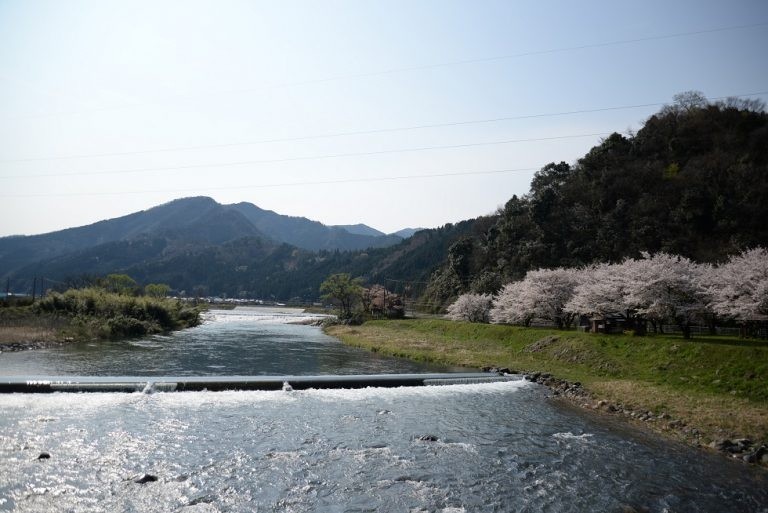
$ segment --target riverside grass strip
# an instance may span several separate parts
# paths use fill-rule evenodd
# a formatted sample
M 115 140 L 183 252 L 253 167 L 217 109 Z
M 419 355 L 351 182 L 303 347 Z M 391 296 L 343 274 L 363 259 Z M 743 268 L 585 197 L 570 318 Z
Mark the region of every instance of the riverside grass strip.
M 506 367 L 519 372 L 545 372 L 572 382 L 579 381 L 592 396 L 587 406 L 593 406 L 601 402 L 620 405 L 620 410 L 653 412 L 679 421 L 647 423 L 652 429 L 702 444 L 725 438 L 747 438 L 765 442 L 768 438 L 768 341 L 727 337 L 704 336 L 687 340 L 675 335 L 656 335 L 642 336 L 593 334 L 553 329 L 467 323 L 435 319 L 409 319 L 392 321 L 370 321 L 360 326 L 330 326 L 327 333 L 340 339 L 345 343 L 384 354 L 443 364 L 473 367 Z

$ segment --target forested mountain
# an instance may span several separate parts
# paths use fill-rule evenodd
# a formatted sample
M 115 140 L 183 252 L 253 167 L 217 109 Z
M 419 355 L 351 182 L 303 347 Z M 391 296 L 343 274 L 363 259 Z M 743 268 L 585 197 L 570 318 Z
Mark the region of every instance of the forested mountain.
M 55 259 L 114 242 L 157 237 L 173 240 L 182 240 L 187 244 L 218 244 L 241 237 L 262 235 L 246 218 L 234 211 L 228 211 L 209 197 L 196 197 L 177 200 L 143 211 L 85 226 L 32 236 L 17 236 L 0 238 L 0 278 L 13 277 L 17 272 L 31 264 Z
M 493 222 L 493 218 L 481 218 L 429 230 L 424 230 L 392 247 L 353 251 L 326 250 L 313 252 L 258 236 L 248 236 L 232 239 L 222 244 L 199 244 L 185 243 L 185 239 L 156 235 L 146 235 L 127 240 L 115 241 L 29 265 L 15 274 L 21 277 L 13 284 L 31 287 L 31 276 L 45 277 L 49 283 L 61 282 L 66 286 L 84 284 L 93 277 L 110 273 L 126 273 L 141 283 L 167 283 L 178 293 L 189 295 L 225 295 L 235 297 L 286 300 L 299 297 L 302 301 L 315 301 L 319 296 L 319 285 L 331 273 L 348 272 L 361 277 L 368 283 L 386 283 L 392 291 L 407 292 L 409 297 L 418 297 L 432 272 L 437 268 L 451 243 L 462 236 L 474 236 L 486 229 Z
M 416 280 L 411 289 L 412 294 L 418 294 L 431 273 L 440 263 L 450 242 L 467 233 L 474 220 L 422 233 L 406 240 L 396 235 L 376 235 L 376 231 L 364 225 L 350 225 L 351 233 L 342 227 L 331 227 L 304 218 L 284 216 L 248 203 L 221 205 L 206 196 L 176 200 L 147 210 L 86 226 L 41 235 L 0 238 L 0 279 L 9 283 L 11 291 L 31 292 L 34 277 L 45 278 L 47 287 L 85 284 L 94 276 L 126 272 L 141 283 L 160 282 L 169 284 L 175 291 L 195 294 L 284 299 L 299 297 L 305 300 L 317 300 L 319 285 L 327 275 L 337 272 L 350 272 L 374 281 L 397 280 Z
M 285 216 L 259 208 L 249 203 L 223 206 L 207 196 L 180 199 L 143 211 L 85 226 L 32 236 L 16 236 L 0 238 L 0 280 L 10 279 L 14 283 L 40 274 L 56 279 L 88 273 L 107 273 L 143 262 L 198 253 L 205 248 L 248 237 L 265 239 L 275 246 L 285 242 L 308 250 L 344 250 L 395 245 L 403 239 L 398 236 L 388 236 L 353 234 L 339 227 L 331 227 L 303 218 Z
M 522 197 L 513 196 L 501 210 L 497 221 L 480 236 L 466 237 L 452 245 L 440 270 L 432 278 L 425 299 L 441 306 L 464 291 L 496 292 L 502 284 L 522 277 L 528 270 L 561 266 L 574 267 L 594 262 L 615 262 L 627 256 L 638 257 L 641 251 L 676 253 L 701 262 L 715 262 L 744 249 L 768 243 L 768 118 L 760 102 L 732 100 L 712 105 L 694 92 L 676 96 L 676 103 L 651 117 L 633 137 L 613 133 L 574 164 L 550 163 L 534 175 L 529 193 Z
M 387 234 L 382 232 L 364 224 L 360 223 L 359 224 L 349 225 L 334 225 L 333 228 L 340 228 L 352 234 L 375 236 L 382 236 Z
M 451 243 L 463 236 L 472 236 L 486 229 L 493 222 L 493 218 L 480 218 L 421 232 L 393 247 L 372 249 L 363 251 L 324 251 L 312 252 L 284 244 L 279 245 L 257 238 L 244 238 L 219 246 L 211 246 L 195 252 L 191 251 L 168 258 L 150 260 L 120 269 L 142 283 L 163 282 L 189 295 L 226 295 L 230 297 L 244 297 L 285 300 L 293 298 L 312 301 L 319 297 L 319 285 L 330 274 L 345 272 L 361 277 L 365 282 L 386 284 L 389 289 L 413 297 L 419 296 L 432 272 L 437 268 Z
M 407 238 L 412 236 L 417 232 L 423 229 L 424 228 L 404 228 L 393 233 L 393 235 L 397 235 L 403 238 Z
M 258 230 L 275 241 L 287 243 L 300 248 L 310 250 L 352 250 L 365 249 L 371 247 L 385 247 L 398 243 L 402 238 L 398 236 L 393 236 L 358 233 L 361 225 L 353 225 L 359 229 L 351 232 L 340 226 L 327 226 L 319 222 L 310 220 L 306 218 L 281 215 L 269 210 L 262 209 L 250 203 L 240 203 L 226 206 L 245 216 L 254 226 Z

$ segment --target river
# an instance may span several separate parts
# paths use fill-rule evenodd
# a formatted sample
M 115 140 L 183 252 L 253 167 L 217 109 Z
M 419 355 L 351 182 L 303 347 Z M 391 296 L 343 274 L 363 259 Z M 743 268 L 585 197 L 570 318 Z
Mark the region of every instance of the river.
M 0 396 L 0 511 L 273 512 L 572 512 L 768 512 L 767 472 L 655 437 L 547 399 L 545 388 L 522 380 L 501 383 L 389 389 L 221 392 L 49 394 L 12 394 Z M 213 313 L 205 325 L 170 336 L 110 344 L 102 348 L 85 346 L 0 355 L 0 374 L 197 375 L 425 372 L 446 371 L 346 348 L 314 327 L 289 324 L 298 314 L 287 311 L 240 309 Z M 143 475 L 154 475 L 158 480 L 139 484 Z M 43 451 L 51 458 L 38 460 Z
M 170 334 L 125 341 L 81 343 L 34 351 L 25 351 L 3 354 L 0 363 L 0 375 L 99 376 L 138 376 L 295 375 L 404 373 L 419 372 L 442 372 L 450 369 L 372 354 L 367 351 L 342 345 L 337 339 L 325 335 L 319 328 L 300 324 L 326 317 L 288 308 L 239 307 L 232 310 L 211 310 L 204 314 L 205 322 L 200 326 Z

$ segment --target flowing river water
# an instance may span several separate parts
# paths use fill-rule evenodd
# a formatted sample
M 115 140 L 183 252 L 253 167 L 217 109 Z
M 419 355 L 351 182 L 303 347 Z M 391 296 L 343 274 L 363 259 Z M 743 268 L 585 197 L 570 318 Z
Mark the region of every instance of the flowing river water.
M 8 394 L 0 397 L 0 511 L 257 512 L 631 512 L 768 512 L 768 479 L 765 471 L 664 440 L 549 400 L 542 386 L 520 380 L 498 383 L 384 389 L 221 392 Z M 303 316 L 291 311 L 241 308 L 213 313 L 203 326 L 172 335 L 96 346 L 84 345 L 0 355 L 0 375 L 251 375 L 445 372 L 452 369 L 429 367 L 348 348 L 311 326 L 287 324 Z

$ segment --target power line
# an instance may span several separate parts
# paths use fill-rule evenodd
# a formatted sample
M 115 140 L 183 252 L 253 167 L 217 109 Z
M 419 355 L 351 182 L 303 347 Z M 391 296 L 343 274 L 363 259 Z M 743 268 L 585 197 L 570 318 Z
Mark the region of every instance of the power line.
M 343 80 L 369 78 L 394 74 L 427 70 L 448 67 L 499 61 L 534 56 L 561 53 L 582 50 L 677 38 L 762 27 L 768 25 L 768 21 L 749 24 L 728 26 L 700 30 L 634 38 L 547 49 L 468 59 L 463 59 L 418 65 L 399 67 L 368 72 L 345 74 L 322 78 L 280 83 L 246 88 L 234 89 L 190 95 L 174 95 L 171 97 L 191 99 L 209 96 L 238 94 L 289 87 L 319 84 Z M 81 112 L 99 112 L 125 109 L 143 105 L 150 102 L 135 102 L 119 106 L 85 110 Z M 75 115 L 80 112 L 70 112 L 14 117 L 18 119 L 68 115 Z
M 346 131 L 323 134 L 317 134 L 280 138 L 202 145 L 193 145 L 151 149 L 69 155 L 7 159 L 0 159 L 0 163 L 12 163 L 42 161 L 84 159 L 117 156 L 122 156 L 224 148 L 276 143 L 333 138 L 361 135 L 365 135 L 457 126 L 493 123 L 497 122 L 563 116 L 663 106 L 667 102 L 652 102 L 647 103 L 628 105 L 545 113 L 539 113 L 470 120 L 463 120 L 439 123 L 394 127 L 377 128 L 364 130 Z M 741 98 L 768 94 L 767 90 L 752 93 L 715 97 L 710 99 L 714 101 L 730 98 Z
M 55 280 L 45 277 L 41 277 L 42 280 L 43 278 L 46 282 L 47 281 L 62 285 L 67 285 L 67 283 Z
M 258 184 L 210 187 L 205 187 L 206 191 L 250 189 L 261 189 L 302 186 L 331 185 L 354 183 L 364 183 L 394 181 L 414 179 L 424 179 L 462 176 L 499 174 L 538 171 L 539 167 L 533 168 L 523 168 L 477 171 L 408 175 L 404 175 L 389 177 L 359 178 L 353 178 L 333 180 L 292 182 L 268 184 Z M 187 189 L 141 190 L 128 191 L 106 192 L 47 193 L 17 194 L 0 194 L 0 198 L 41 197 L 62 197 L 123 195 L 132 194 L 165 193 L 186 193 L 199 191 L 201 188 Z
M 560 53 L 579 50 L 604 47 L 659 40 L 687 37 L 696 35 L 754 28 L 765 26 L 768 22 L 759 22 L 752 24 L 722 27 L 654 36 L 611 41 L 574 46 L 524 52 L 503 55 L 451 61 L 390 69 L 351 75 L 342 75 L 335 77 L 282 84 L 283 86 L 292 85 L 301 85 L 326 82 L 349 78 L 364 78 L 403 72 L 417 71 L 436 68 L 513 59 L 523 57 Z M 229 92 L 245 92 L 256 89 L 247 89 L 233 90 Z
M 415 284 L 413 283 L 422 284 L 427 284 L 431 283 L 429 281 L 409 280 L 404 280 L 388 278 L 382 278 L 387 282 L 391 282 L 405 284 Z
M 389 154 L 475 147 L 531 142 L 602 136 L 609 135 L 613 132 L 600 132 L 585 134 L 575 134 L 537 138 L 515 139 L 447 145 L 406 148 L 373 151 L 369 152 L 358 152 L 272 159 L 196 164 L 125 169 L 108 171 L 81 171 L 57 173 L 48 173 L 0 176 L 0 179 L 35 178 L 40 177 L 51 177 L 122 174 L 174 170 L 225 167 L 277 163 L 298 161 L 382 155 Z

